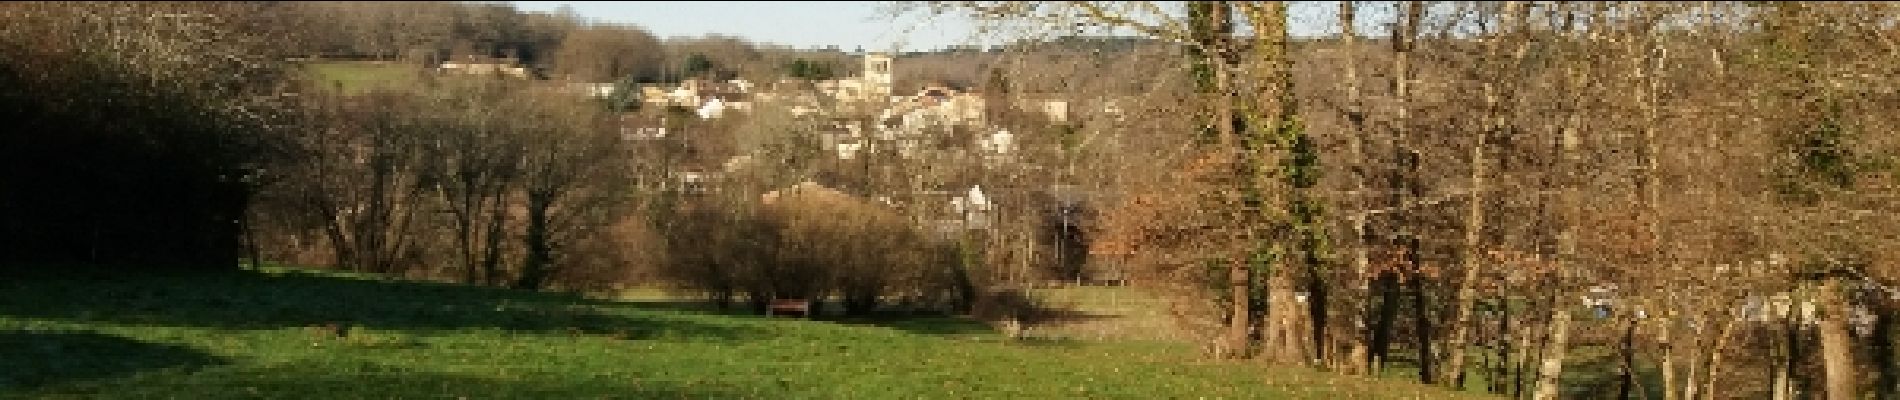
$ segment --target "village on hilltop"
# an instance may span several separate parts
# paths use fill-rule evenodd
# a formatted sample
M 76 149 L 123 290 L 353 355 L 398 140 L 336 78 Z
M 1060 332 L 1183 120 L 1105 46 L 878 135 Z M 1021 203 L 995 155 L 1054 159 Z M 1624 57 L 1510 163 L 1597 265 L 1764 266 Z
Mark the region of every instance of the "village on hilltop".
M 975 133 L 959 147 L 991 166 L 1024 161 L 1018 158 L 1021 137 L 992 119 L 1005 106 L 1054 124 L 1070 123 L 1084 103 L 1094 115 L 1120 115 L 1116 100 L 1099 98 L 1082 99 L 1059 93 L 1010 94 L 1003 106 L 991 104 L 998 99 L 973 88 L 931 82 L 912 93 L 898 93 L 895 84 L 902 72 L 895 68 L 897 57 L 890 52 L 869 52 L 857 55 L 862 74 L 816 81 L 787 77 L 774 82 L 755 82 L 743 79 L 714 80 L 699 78 L 683 79 L 676 83 L 631 84 L 623 82 L 568 82 L 564 84 L 575 94 L 600 99 L 626 98 L 644 106 L 689 111 L 692 118 L 706 122 L 766 110 L 786 112 L 795 117 L 823 121 L 819 139 L 834 160 L 855 160 L 876 149 L 890 149 L 907 161 L 928 157 L 934 146 L 955 131 Z M 763 196 L 768 199 L 790 192 L 820 192 L 869 198 L 888 205 L 920 211 L 918 223 L 948 239 L 961 231 L 992 228 L 997 200 L 992 192 L 1010 185 L 1002 182 L 970 182 L 954 187 L 919 187 L 909 193 L 856 193 L 809 179 Z M 717 189 L 719 180 L 750 165 L 753 155 L 739 154 L 712 168 L 682 168 L 671 171 L 665 189 L 696 193 Z M 534 75 L 530 68 L 507 58 L 440 63 L 437 70 L 444 73 L 495 74 L 526 79 Z M 660 140 L 682 133 L 668 127 L 667 117 L 651 118 L 629 113 L 622 119 L 621 136 L 630 141 Z M 1075 215 L 1086 199 L 1074 185 L 1054 185 L 1040 188 L 1020 188 L 1054 200 L 1062 219 L 1075 225 L 1066 229 L 1080 229 L 1081 219 Z

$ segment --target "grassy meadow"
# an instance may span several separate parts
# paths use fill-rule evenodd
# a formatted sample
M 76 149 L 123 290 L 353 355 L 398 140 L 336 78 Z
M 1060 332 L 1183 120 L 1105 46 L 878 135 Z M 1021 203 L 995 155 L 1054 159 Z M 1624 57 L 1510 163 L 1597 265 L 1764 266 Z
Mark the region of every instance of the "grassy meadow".
M 395 62 L 340 61 L 317 61 L 303 64 L 304 71 L 309 78 L 325 87 L 335 88 L 347 93 L 356 93 L 376 88 L 392 88 L 408 84 L 416 80 L 416 74 L 421 73 L 421 68 L 410 64 Z
M 980 323 L 948 317 L 889 318 L 874 320 L 810 320 L 718 313 L 661 301 L 607 301 L 566 294 L 526 292 L 285 269 L 214 276 L 120 276 L 12 279 L 0 282 L 0 398 L 1074 398 L 1481 398 L 1476 393 L 1451 393 L 1394 379 L 1375 381 L 1296 368 L 1276 368 L 1248 362 L 1206 361 L 1186 344 L 1152 340 L 1007 340 Z

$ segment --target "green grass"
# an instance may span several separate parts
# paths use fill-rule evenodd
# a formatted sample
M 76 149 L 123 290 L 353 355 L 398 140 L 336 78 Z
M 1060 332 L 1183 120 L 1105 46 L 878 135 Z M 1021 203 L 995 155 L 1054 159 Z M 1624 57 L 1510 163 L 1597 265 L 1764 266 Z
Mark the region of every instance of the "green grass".
M 311 78 L 326 88 L 336 87 L 347 93 L 354 93 L 375 88 L 386 88 L 399 87 L 415 80 L 415 75 L 421 71 L 417 66 L 400 63 L 360 62 L 330 62 L 313 62 L 304 64 L 305 70 Z
M 1561 399 L 1615 399 L 1619 395 L 1620 373 L 1620 359 L 1614 347 L 1592 344 L 1581 344 L 1568 349 L 1561 383 Z M 1487 390 L 1493 379 L 1501 379 L 1507 393 L 1514 383 L 1510 375 L 1497 375 L 1483 363 L 1488 359 L 1483 349 L 1473 349 L 1467 361 L 1467 375 L 1463 386 L 1466 390 L 1476 392 Z M 1660 371 L 1645 360 L 1639 359 L 1637 369 L 1640 381 L 1631 394 L 1637 398 L 1662 399 Z M 1415 380 L 1418 372 L 1416 358 L 1407 351 L 1394 352 L 1394 360 L 1378 375 L 1390 380 Z M 1538 366 L 1535 362 L 1526 365 L 1529 370 L 1523 381 L 1525 392 L 1534 391 L 1535 371 Z
M 716 314 L 647 303 L 592 300 L 575 296 L 389 280 L 288 270 L 208 276 L 0 279 L 0 397 L 61 398 L 1072 398 L 1447 398 L 1467 396 L 1402 382 L 1370 380 L 1248 362 L 1203 361 L 1189 346 L 1164 342 L 1006 341 L 979 323 L 953 318 L 833 321 Z
M 1084 286 L 1067 286 L 1068 287 L 1032 289 L 1031 293 L 1053 308 L 1062 311 L 1062 316 L 1034 328 L 1046 334 L 1064 337 L 1098 340 L 1138 340 L 1185 341 L 1192 336 L 1181 330 L 1162 299 L 1134 287 Z

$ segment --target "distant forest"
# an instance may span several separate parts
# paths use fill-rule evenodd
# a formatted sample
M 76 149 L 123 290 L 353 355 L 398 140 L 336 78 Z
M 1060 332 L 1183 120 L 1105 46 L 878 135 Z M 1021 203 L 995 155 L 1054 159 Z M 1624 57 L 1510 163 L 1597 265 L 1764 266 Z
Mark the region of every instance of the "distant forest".
M 453 59 L 511 59 L 534 68 L 542 77 L 600 81 L 628 79 L 641 83 L 677 82 L 689 78 L 772 80 L 788 77 L 823 79 L 852 76 L 861 72 L 855 52 L 837 48 L 803 49 L 716 35 L 687 38 L 660 39 L 641 27 L 593 21 L 571 12 L 536 12 L 519 10 L 506 3 L 426 2 L 331 2 L 284 2 L 275 6 L 286 32 L 296 37 L 287 52 L 312 59 L 403 61 L 429 65 Z M 1153 39 L 1132 37 L 1062 37 L 1045 39 L 1024 39 L 1000 46 L 982 47 L 965 45 L 899 54 L 898 92 L 903 93 L 936 83 L 972 90 L 988 80 L 991 68 L 1009 66 L 1005 74 L 1042 76 L 1059 75 L 1095 76 L 1108 70 L 1069 71 L 1080 65 L 1100 65 L 1144 51 L 1170 48 Z M 1010 63 L 1005 56 L 1033 53 L 1045 57 L 1031 63 Z M 1059 84 L 1025 90 L 1049 91 L 1061 88 Z M 1098 62 L 1082 63 L 1088 58 L 1099 58 Z

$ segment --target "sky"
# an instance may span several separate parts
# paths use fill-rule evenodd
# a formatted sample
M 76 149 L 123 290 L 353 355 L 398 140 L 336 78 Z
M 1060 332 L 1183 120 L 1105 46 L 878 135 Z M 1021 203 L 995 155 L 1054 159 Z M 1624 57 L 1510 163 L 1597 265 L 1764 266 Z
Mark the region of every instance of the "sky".
M 595 21 L 637 25 L 662 38 L 699 36 L 714 34 L 740 37 L 753 42 L 787 45 L 799 48 L 810 48 L 834 45 L 847 52 L 861 48 L 870 51 L 919 51 L 940 49 L 950 45 L 991 45 L 1006 41 L 993 36 L 978 36 L 975 23 L 958 17 L 928 18 L 915 14 L 900 18 L 883 14 L 885 2 L 865 1 L 807 1 L 763 2 L 741 1 L 673 2 L 649 1 L 517 1 L 511 3 L 523 11 L 551 12 L 566 4 L 583 18 Z M 1329 21 L 1335 2 L 1298 2 L 1291 7 L 1293 35 L 1301 35 L 1326 31 L 1316 21 Z

